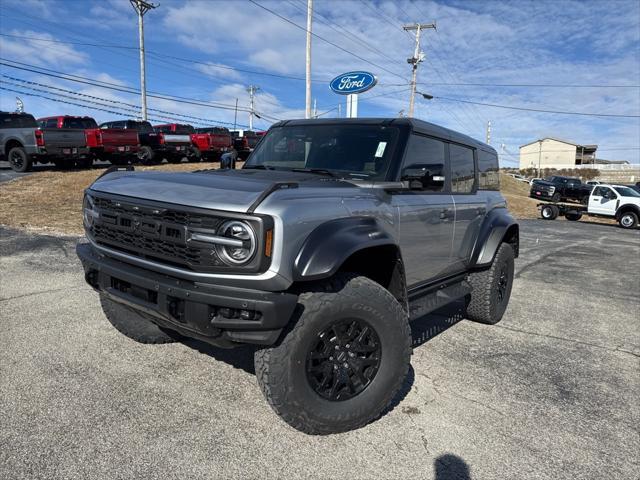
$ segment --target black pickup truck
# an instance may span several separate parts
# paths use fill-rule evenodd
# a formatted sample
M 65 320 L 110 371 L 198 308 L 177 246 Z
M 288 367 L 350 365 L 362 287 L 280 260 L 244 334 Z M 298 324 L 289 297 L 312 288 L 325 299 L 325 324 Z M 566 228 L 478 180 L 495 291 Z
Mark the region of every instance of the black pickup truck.
M 569 200 L 574 200 L 586 204 L 592 189 L 593 185 L 583 184 L 580 179 L 570 177 L 556 176 L 552 176 L 546 179 L 534 182 L 530 190 L 530 197 L 533 198 L 557 202 Z

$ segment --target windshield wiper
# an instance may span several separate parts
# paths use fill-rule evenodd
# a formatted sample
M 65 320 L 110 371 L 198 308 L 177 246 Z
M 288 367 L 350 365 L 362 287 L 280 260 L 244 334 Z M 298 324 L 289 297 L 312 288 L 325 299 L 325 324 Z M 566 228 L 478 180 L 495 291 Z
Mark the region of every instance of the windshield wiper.
M 331 171 L 326 169 L 316 168 L 294 168 L 290 171 L 306 173 L 310 173 L 324 175 L 332 177 L 336 177 L 339 175 L 337 175 Z

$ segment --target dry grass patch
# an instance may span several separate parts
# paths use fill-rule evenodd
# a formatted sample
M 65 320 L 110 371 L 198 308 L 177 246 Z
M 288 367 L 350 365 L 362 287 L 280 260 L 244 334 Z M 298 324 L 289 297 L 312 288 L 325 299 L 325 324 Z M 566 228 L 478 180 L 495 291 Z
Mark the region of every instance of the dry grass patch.
M 37 172 L 0 185 L 0 224 L 9 226 L 53 233 L 82 235 L 83 231 L 81 215 L 83 192 L 97 177 L 103 173 L 105 169 L 92 169 L 79 171 L 55 171 Z M 152 170 L 171 171 L 190 171 L 215 167 L 210 163 L 184 163 L 180 164 L 167 164 L 149 167 L 136 166 L 136 171 Z

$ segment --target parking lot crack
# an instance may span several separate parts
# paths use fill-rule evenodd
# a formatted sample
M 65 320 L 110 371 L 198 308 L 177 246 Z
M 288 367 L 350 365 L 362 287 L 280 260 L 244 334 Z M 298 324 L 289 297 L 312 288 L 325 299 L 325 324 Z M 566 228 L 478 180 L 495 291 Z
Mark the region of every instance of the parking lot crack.
M 27 293 L 26 294 L 18 295 L 12 297 L 0 298 L 0 302 L 4 302 L 8 301 L 27 297 L 31 296 L 40 295 L 48 293 L 52 293 L 62 291 L 67 291 L 71 288 L 78 288 L 84 286 L 84 284 L 79 285 L 72 285 L 59 288 L 52 289 L 40 291 Z
M 578 340 L 552 335 L 528 331 L 506 326 L 502 325 L 494 325 L 496 327 L 528 335 L 536 336 L 558 340 L 572 343 L 584 345 L 609 351 L 615 352 L 619 352 L 629 354 L 640 358 L 640 355 L 628 350 L 623 349 L 618 347 L 614 347 Z

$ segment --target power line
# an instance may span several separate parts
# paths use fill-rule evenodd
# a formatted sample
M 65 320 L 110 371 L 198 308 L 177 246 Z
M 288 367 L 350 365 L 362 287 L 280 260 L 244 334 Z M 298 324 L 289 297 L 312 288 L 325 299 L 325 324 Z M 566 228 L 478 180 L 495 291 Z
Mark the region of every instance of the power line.
M 80 76 L 66 73 L 46 68 L 6 59 L 0 57 L 0 65 L 2 65 L 17 69 L 74 82 L 80 83 L 130 94 L 138 94 L 141 92 L 133 88 Z M 226 110 L 235 110 L 235 106 L 227 104 L 208 102 L 190 98 L 150 91 L 149 97 L 166 100 L 175 101 L 201 106 Z M 6 60 L 21 65 L 26 65 L 32 68 L 27 68 L 5 63 Z M 239 108 L 240 111 L 248 112 L 249 110 L 245 108 Z
M 400 78 L 404 78 L 399 74 L 364 58 L 359 55 L 348 50 L 335 43 L 334 43 L 315 33 L 310 32 L 311 35 L 336 48 L 358 59 Z M 262 5 L 254 0 L 248 0 L 249 2 L 266 11 L 301 30 L 308 32 L 306 28 L 301 26 L 284 16 Z
M 456 83 L 434 82 L 418 82 L 418 84 L 430 86 L 459 86 L 482 87 L 515 87 L 538 88 L 640 88 L 640 85 L 624 85 L 620 84 L 614 85 L 579 84 L 503 84 L 481 83 Z
M 515 107 L 504 105 L 470 101 L 470 100 L 457 99 L 438 96 L 434 96 L 435 99 L 456 102 L 500 108 L 515 110 L 527 111 L 543 113 L 561 114 L 570 115 L 604 117 L 631 118 L 640 118 L 640 115 L 610 114 L 605 114 L 581 112 L 560 111 L 554 110 L 549 110 L 521 107 Z
M 23 85 L 5 81 L 1 81 L 18 87 L 31 89 L 53 95 L 59 95 L 65 98 L 77 99 L 78 96 L 101 102 L 105 102 L 115 104 L 124 105 L 124 107 L 116 107 L 125 110 L 132 110 L 136 112 L 140 109 L 139 105 L 132 104 L 116 100 L 108 99 L 101 97 L 85 94 L 36 82 L 21 79 L 2 74 L 2 77 L 17 81 L 27 85 Z M 231 125 L 231 122 L 228 122 L 189 115 L 153 108 L 149 108 L 150 111 L 171 115 L 175 117 L 182 117 L 186 119 L 200 121 L 204 123 L 222 123 Z M 28 85 L 34 85 L 70 94 L 76 97 L 72 97 L 28 86 Z M 245 125 L 239 125 L 245 127 Z
M 301 77 L 279 74 L 258 71 L 223 65 L 216 64 L 209 62 L 182 57 L 165 54 L 145 49 L 146 53 L 159 58 L 167 58 L 183 62 L 196 64 L 223 70 L 229 70 L 256 75 L 260 75 L 291 80 L 305 81 L 305 79 Z M 104 44 L 46 39 L 35 37 L 20 35 L 8 34 L 0 33 L 0 36 L 23 39 L 48 43 L 76 45 L 81 46 L 89 46 L 101 48 L 114 48 L 128 50 L 138 50 L 138 47 L 131 47 L 122 45 L 110 44 Z M 330 79 L 314 80 L 314 82 L 325 83 Z

